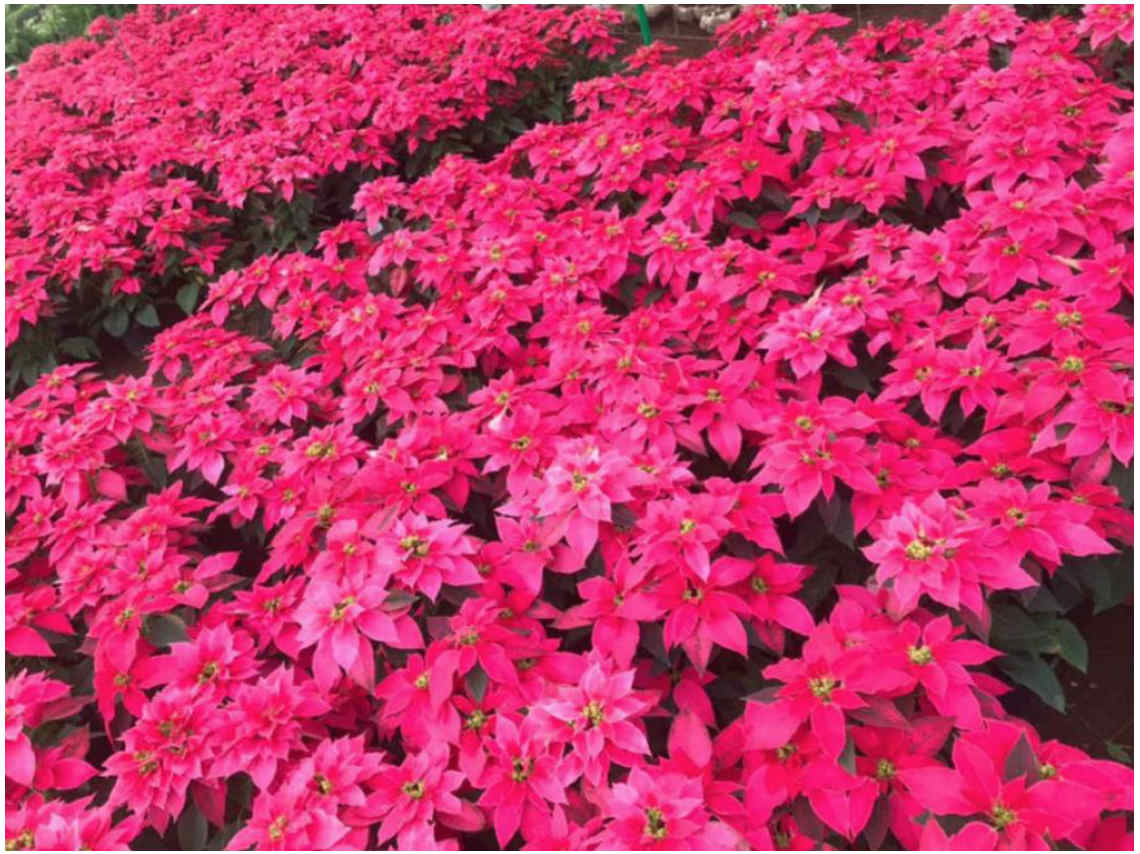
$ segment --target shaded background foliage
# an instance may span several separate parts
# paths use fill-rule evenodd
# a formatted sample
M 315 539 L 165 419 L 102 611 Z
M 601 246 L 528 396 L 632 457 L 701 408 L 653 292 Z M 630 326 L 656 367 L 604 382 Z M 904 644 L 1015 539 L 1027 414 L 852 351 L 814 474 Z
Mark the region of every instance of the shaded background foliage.
M 49 4 L 7 4 L 5 8 L 5 67 L 9 70 L 27 60 L 32 50 L 42 44 L 63 41 L 83 35 L 91 22 L 101 16 L 118 18 L 136 9 L 138 4 L 79 4 L 71 5 Z

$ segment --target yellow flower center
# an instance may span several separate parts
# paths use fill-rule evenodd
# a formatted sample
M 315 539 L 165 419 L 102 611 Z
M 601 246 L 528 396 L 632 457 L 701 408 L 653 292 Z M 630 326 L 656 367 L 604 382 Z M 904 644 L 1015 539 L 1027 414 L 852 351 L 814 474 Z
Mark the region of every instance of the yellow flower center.
M 158 763 L 151 751 L 142 750 L 134 753 L 133 757 L 138 765 L 137 772 L 141 777 L 146 777 L 156 772 L 158 768 Z
M 591 699 L 582 709 L 582 715 L 591 726 L 598 726 L 604 719 L 603 703 Z
M 1027 522 L 1027 514 L 1021 508 L 1012 507 L 1007 509 L 1006 516 L 1012 520 L 1017 527 L 1024 527 Z
M 284 815 L 279 815 L 270 823 L 267 829 L 267 834 L 270 840 L 277 841 L 281 839 L 288 824 L 288 818 Z
M 424 557 L 430 552 L 430 545 L 417 535 L 410 535 L 400 539 L 400 546 L 411 554 L 417 557 Z
M 926 560 L 934 554 L 935 550 L 933 545 L 923 538 L 919 538 L 911 541 L 906 547 L 905 552 L 908 558 L 912 560 Z
M 911 663 L 920 666 L 924 666 L 932 662 L 934 657 L 931 648 L 927 645 L 921 645 L 919 646 L 910 646 L 907 651 L 908 658 Z
M 337 604 L 331 609 L 329 618 L 331 622 L 339 622 L 344 618 L 349 607 L 355 604 L 356 600 L 354 596 L 350 595 Z
M 838 685 L 837 679 L 829 675 L 815 677 L 809 678 L 809 688 L 814 697 L 824 702 L 830 701 L 832 693 Z
M 513 781 L 518 782 L 523 782 L 528 779 L 533 770 L 533 759 L 517 757 L 512 760 L 512 769 L 511 776 Z
M 651 807 L 646 810 L 646 821 L 643 833 L 649 837 L 656 840 L 664 839 L 667 835 L 668 831 L 664 816 L 660 809 L 655 807 Z
M 29 829 L 25 829 L 18 835 L 6 841 L 6 850 L 18 850 L 29 849 L 34 846 L 34 836 L 33 831 Z
M 1016 813 L 1009 809 L 999 802 L 994 804 L 989 817 L 991 824 L 999 831 L 1003 830 L 1008 826 L 1016 821 L 1017 817 Z

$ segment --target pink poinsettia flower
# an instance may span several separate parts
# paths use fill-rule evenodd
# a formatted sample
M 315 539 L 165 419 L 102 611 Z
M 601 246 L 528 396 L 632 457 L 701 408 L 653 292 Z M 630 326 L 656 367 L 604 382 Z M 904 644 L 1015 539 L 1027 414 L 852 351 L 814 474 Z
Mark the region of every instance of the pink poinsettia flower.
M 361 573 L 343 579 L 338 583 L 321 577 L 311 580 L 295 613 L 300 628 L 297 639 L 302 649 L 317 644 L 313 656 L 313 673 L 318 685 L 327 691 L 344 671 L 368 691 L 374 688 L 374 654 L 371 640 L 405 649 L 422 647 L 423 640 L 415 623 L 387 607 L 388 592 L 383 588 L 383 579 Z
M 76 705 L 67 701 L 70 690 L 67 684 L 47 677 L 43 674 L 24 671 L 9 678 L 5 684 L 5 776 L 21 785 L 31 787 L 37 771 L 37 760 L 32 743 L 24 730 L 37 728 L 42 722 L 70 715 Z
M 592 626 L 591 639 L 595 649 L 606 651 L 621 668 L 629 667 L 635 656 L 640 636 L 639 623 L 657 620 L 663 613 L 655 597 L 643 588 L 649 566 L 645 561 L 633 561 L 623 554 L 614 568 L 612 578 L 597 576 L 585 579 L 578 586 L 578 594 L 584 600 L 582 604 L 571 607 L 557 619 L 554 626 L 564 629 Z
M 191 783 L 206 779 L 208 766 L 219 752 L 219 720 L 214 703 L 207 694 L 179 687 L 167 687 L 148 701 L 138 722 L 123 735 L 123 748 L 105 760 L 104 769 L 115 776 L 115 785 L 108 802 L 113 806 L 127 805 L 160 833 L 164 832 L 169 822 L 181 813 Z
M 980 730 L 971 738 L 961 737 L 955 743 L 953 750 L 954 768 L 932 767 L 911 769 L 900 774 L 902 781 L 922 806 L 937 815 L 981 816 L 998 833 L 1001 845 L 1019 848 L 1045 848 L 1045 837 L 1064 839 L 1088 816 L 1095 813 L 1099 807 L 1089 794 L 1076 792 L 1048 779 L 1030 784 L 1025 776 L 997 763 L 997 753 L 1002 740 L 998 731 Z
M 1113 547 L 1081 520 L 1091 517 L 1091 510 L 1077 515 L 1070 510 L 1067 503 L 1052 498 L 1050 486 L 1044 483 L 1036 485 L 1029 491 L 1018 478 L 999 481 L 988 479 L 976 487 L 965 487 L 960 490 L 961 495 L 973 504 L 976 512 L 998 523 L 984 533 L 984 542 L 995 550 L 1003 549 L 1018 561 L 1028 553 L 1046 565 L 1056 567 L 1062 561 L 1062 553 L 1080 556 L 1113 553 Z
M 709 820 L 703 804 L 702 786 L 699 779 L 672 773 L 653 775 L 649 769 L 633 768 L 626 782 L 616 784 L 611 788 L 603 810 L 609 821 L 597 840 L 599 847 L 612 850 L 694 850 L 735 847 L 739 836 L 725 824 Z
M 434 601 L 444 583 L 457 586 L 478 584 L 481 579 L 469 557 L 476 549 L 462 526 L 451 524 L 445 520 L 430 520 L 422 514 L 414 513 L 396 520 L 377 545 L 377 565 L 384 567 L 395 567 L 393 577 L 408 588 L 421 591 Z
M 499 844 L 505 846 L 524 822 L 528 822 L 550 815 L 550 804 L 567 804 L 566 789 L 581 773 L 580 764 L 553 751 L 540 723 L 528 717 L 516 724 L 508 715 L 495 715 L 495 738 L 491 745 L 493 757 L 476 785 L 484 790 L 478 802 L 492 813 L 492 821 Z
M 637 526 L 641 533 L 633 543 L 644 562 L 652 567 L 678 560 L 696 579 L 707 580 L 710 569 L 710 556 L 730 529 L 730 523 L 726 517 L 733 504 L 733 496 L 708 493 L 651 501 Z
M 557 458 L 544 474 L 544 490 L 537 500 L 536 508 L 543 516 L 569 515 L 566 537 L 576 557 L 583 562 L 597 541 L 599 524 L 611 522 L 612 505 L 632 500 L 630 489 L 644 481 L 644 474 L 629 464 L 623 456 L 615 451 L 603 450 L 590 439 L 580 439 L 564 444 L 559 450 Z
M 983 610 L 981 583 L 995 589 L 1022 589 L 1033 586 L 1037 583 L 1017 565 L 1017 560 L 1003 551 L 995 554 L 981 547 L 981 526 L 963 515 L 937 493 L 932 493 L 919 504 L 908 500 L 898 513 L 883 524 L 874 544 L 864 549 L 866 556 L 877 565 L 876 580 L 889 588 L 897 603 L 896 608 L 900 614 L 907 614 L 916 607 L 921 596 L 926 595 L 953 608 L 964 606 L 979 615 Z
M 477 808 L 453 794 L 464 781 L 463 773 L 446 769 L 448 764 L 447 747 L 436 745 L 423 751 L 410 755 L 400 766 L 384 769 L 374 781 L 375 790 L 358 814 L 380 824 L 377 834 L 377 843 L 383 844 L 394 837 L 402 850 L 413 846 L 407 843 L 417 843 L 433 835 L 433 826 L 437 821 L 455 829 L 473 832 L 482 827 L 483 819 Z
M 667 615 L 664 627 L 664 641 L 667 648 L 679 645 L 683 647 L 698 670 L 703 672 L 707 668 L 713 645 L 719 645 L 746 657 L 748 648 L 747 636 L 741 617 L 750 610 L 744 600 L 733 591 L 738 583 L 753 572 L 749 561 L 726 557 L 713 561 L 709 569 L 707 581 L 687 579 L 677 572 L 662 579 L 653 595 Z
M 328 703 L 321 699 L 317 688 L 311 681 L 298 683 L 295 671 L 281 666 L 263 679 L 242 685 L 235 694 L 233 704 L 227 707 L 229 726 L 226 730 L 224 753 L 217 760 L 214 770 L 217 775 L 226 776 L 239 770 L 246 771 L 260 789 L 267 790 L 292 751 L 298 747 L 306 720 L 317 717 L 330 710 Z
M 815 622 L 807 608 L 794 594 L 799 591 L 810 572 L 808 567 L 796 564 L 779 562 L 770 554 L 765 554 L 752 562 L 750 576 L 742 580 L 742 597 L 748 608 L 753 624 L 761 638 L 769 647 L 778 652 L 783 649 L 783 628 L 804 636 L 812 634 Z
M 836 616 L 832 622 L 819 624 L 805 643 L 801 658 L 786 658 L 765 668 L 764 675 L 784 683 L 774 694 L 774 702 L 757 704 L 753 712 L 761 721 L 768 720 L 776 730 L 785 730 L 791 720 L 797 723 L 810 722 L 810 729 L 827 756 L 838 756 L 846 742 L 846 717 L 849 712 L 868 706 L 864 696 L 900 694 L 909 680 L 906 674 L 881 666 L 870 651 L 861 655 L 860 647 L 872 645 L 884 633 L 875 628 L 863 636 L 845 629 Z M 864 613 L 857 607 L 846 607 L 847 613 Z
M 550 718 L 552 727 L 569 727 L 572 733 L 569 742 L 571 747 L 584 762 L 585 779 L 592 785 L 601 785 L 608 774 L 612 762 L 631 767 L 650 751 L 644 732 L 633 722 L 652 707 L 652 702 L 639 692 L 633 692 L 634 670 L 608 672 L 597 660 L 585 670 L 579 685 L 566 688 L 560 694 L 538 705 L 535 709 Z
M 966 670 L 967 666 L 978 666 L 999 656 L 999 652 L 976 641 L 960 638 L 964 628 L 953 626 L 949 618 L 944 615 L 927 622 L 921 629 L 915 622 L 909 620 L 901 625 L 893 642 L 896 652 L 890 666 L 905 672 L 925 689 L 926 695 L 939 713 L 952 718 L 961 729 L 974 729 L 981 725 L 982 716 L 980 706 L 972 690 L 974 679 Z
M 313 792 L 306 779 L 296 774 L 273 792 L 260 792 L 253 802 L 251 818 L 233 837 L 227 845 L 227 850 L 246 850 L 252 848 L 259 850 L 330 850 L 348 833 L 349 829 Z
M 825 304 L 816 304 L 788 310 L 780 314 L 778 319 L 760 343 L 760 347 L 766 351 L 765 361 L 787 360 L 795 377 L 801 379 L 818 372 L 829 357 L 846 366 L 853 367 L 856 363 L 854 355 L 850 351 L 847 338 L 859 326 L 859 321 L 841 317 L 832 307 Z
M 442 733 L 458 733 L 461 725 L 453 704 L 447 702 L 454 690 L 455 659 L 444 655 L 445 648 L 434 644 L 428 648 L 427 657 L 416 654 L 409 656 L 404 666 L 389 673 L 376 688 L 376 696 L 384 702 L 379 719 L 383 727 L 398 727 L 402 735 L 415 747 L 423 747 Z

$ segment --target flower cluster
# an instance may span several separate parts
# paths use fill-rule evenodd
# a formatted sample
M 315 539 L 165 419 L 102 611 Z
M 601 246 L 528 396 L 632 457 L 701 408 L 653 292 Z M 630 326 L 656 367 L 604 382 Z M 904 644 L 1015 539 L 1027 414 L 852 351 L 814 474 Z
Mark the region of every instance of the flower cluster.
M 823 32 L 847 19 L 754 6 L 722 28 L 708 56 L 677 62 L 658 44 L 628 58 L 629 74 L 597 77 L 574 87 L 577 121 L 536 125 L 489 159 L 451 155 L 413 183 L 388 174 L 356 188 L 352 212 L 308 246 L 291 246 L 215 277 L 198 312 L 158 332 L 136 376 L 72 363 L 49 372 L 8 404 L 6 431 L 7 601 L 6 832 L 9 847 L 464 848 L 606 849 L 1130 847 L 1131 769 L 1041 737 L 1004 709 L 990 627 L 994 597 L 1047 589 L 1068 562 L 1130 549 L 1132 516 L 1115 484 L 1132 459 L 1132 94 L 1098 78 L 1093 49 L 1130 34 L 1118 12 L 1027 24 L 1009 6 L 958 9 L 934 26 L 898 21 L 837 43 Z M 33 64 L 68 63 L 146 48 L 194 56 L 238 33 L 225 55 L 244 75 L 178 91 L 177 120 L 193 127 L 218 168 L 211 204 L 341 168 L 336 157 L 377 156 L 427 85 L 446 116 L 428 135 L 485 110 L 485 66 L 522 38 L 537 62 L 543 38 L 607 40 L 593 12 L 549 22 L 537 10 L 451 11 L 336 9 L 145 12 L 123 31 L 33 57 Z M 177 82 L 129 87 L 83 113 L 132 126 L 133 170 L 150 177 L 173 158 L 147 144 L 148 101 Z M 78 227 L 44 223 L 9 269 L 40 270 L 43 250 L 72 257 Z M 244 78 L 274 104 L 257 133 L 221 106 Z M 112 227 L 88 189 L 70 189 L 63 169 L 43 167 L 74 200 L 69 215 Z M 445 59 L 466 84 L 434 79 Z M 296 48 L 270 63 L 263 46 Z M 109 197 L 127 185 L 101 178 Z
M 296 6 L 268 15 L 251 6 L 145 7 L 119 21 L 96 20 L 86 39 L 40 47 L 6 84 L 6 345 L 10 345 L 46 317 L 61 313 L 74 322 L 102 287 L 103 298 L 143 294 L 152 300 L 183 285 L 203 283 L 234 257 L 240 257 L 267 216 L 275 239 L 289 225 L 273 222 L 274 201 L 292 202 L 299 191 L 313 191 L 332 174 L 389 171 L 401 158 L 524 98 L 535 72 L 565 66 L 568 53 L 603 57 L 614 50 L 611 13 L 586 8 L 570 12 L 511 6 L 492 15 L 470 6 L 439 8 L 395 5 L 358 9 Z M 157 326 L 158 318 L 140 314 L 135 319 L 144 326 Z

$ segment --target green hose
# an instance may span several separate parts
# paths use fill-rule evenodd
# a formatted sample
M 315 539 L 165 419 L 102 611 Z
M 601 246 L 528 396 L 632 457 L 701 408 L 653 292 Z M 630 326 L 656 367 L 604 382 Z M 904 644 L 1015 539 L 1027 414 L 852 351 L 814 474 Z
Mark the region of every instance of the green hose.
M 644 4 L 636 4 L 635 9 L 644 46 L 652 43 L 652 35 Z

